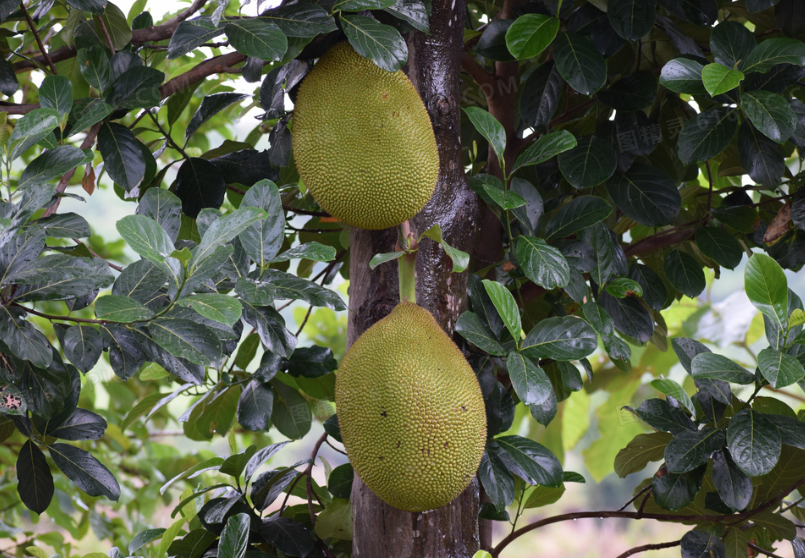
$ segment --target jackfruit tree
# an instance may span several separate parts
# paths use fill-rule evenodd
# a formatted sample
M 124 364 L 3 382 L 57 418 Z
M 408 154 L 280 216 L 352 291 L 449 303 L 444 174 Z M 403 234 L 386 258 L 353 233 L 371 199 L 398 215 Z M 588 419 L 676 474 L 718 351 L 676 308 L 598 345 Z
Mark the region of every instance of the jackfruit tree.
M 639 555 L 732 558 L 805 555 L 805 372 L 805 284 L 800 270 L 805 262 L 805 4 L 800 0 L 421 0 L 217 1 L 0 0 L 0 410 L 0 557 L 169 557 L 488 558 L 541 555 L 539 528 L 576 520 L 662 522 L 669 535 L 614 547 L 588 540 L 599 557 Z M 581 510 L 562 495 L 592 491 L 604 478 L 626 496 Z M 725 282 L 736 292 L 723 304 L 710 297 Z

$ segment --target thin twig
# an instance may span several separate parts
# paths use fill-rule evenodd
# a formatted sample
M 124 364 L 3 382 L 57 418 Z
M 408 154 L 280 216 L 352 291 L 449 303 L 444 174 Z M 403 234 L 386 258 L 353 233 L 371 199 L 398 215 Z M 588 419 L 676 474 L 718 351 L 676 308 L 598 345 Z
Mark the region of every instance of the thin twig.
M 328 435 L 325 431 L 317 441 L 311 453 L 310 458 L 311 460 L 303 474 L 307 477 L 306 482 L 306 487 L 309 512 L 312 526 L 315 527 L 315 522 L 316 518 L 313 509 L 313 495 L 314 495 L 312 487 L 312 470 L 318 453 L 322 444 L 326 441 Z M 316 495 L 317 501 L 319 497 Z
M 103 20 L 102 16 L 96 16 L 95 17 L 100 26 L 101 27 L 109 46 L 112 55 L 113 57 L 116 51 L 111 37 Z
M 762 548 L 753 543 L 749 542 L 747 546 L 758 552 L 772 558 L 782 558 L 782 557 L 769 551 Z
M 681 545 L 681 541 L 672 541 L 670 542 L 645 544 L 631 549 L 619 555 L 617 558 L 625 558 L 650 550 L 657 550 L 675 547 Z
M 102 122 L 99 122 L 91 127 L 80 146 L 81 150 L 89 149 L 92 147 L 99 132 Z M 62 176 L 56 189 L 56 193 L 63 193 L 74 175 L 76 170 L 75 167 L 67 172 Z M 47 217 L 55 214 L 58 209 L 62 198 L 61 197 L 57 197 L 54 203 L 43 213 L 42 217 Z
M 651 489 L 652 485 L 650 483 L 642 489 L 632 498 L 616 511 L 621 511 L 625 510 L 628 506 L 634 502 L 642 495 Z
M 36 28 L 36 26 L 26 8 L 24 2 L 20 2 L 20 7 L 24 15 L 29 28 L 33 34 L 41 53 L 51 70 L 52 74 L 58 74 L 54 64 L 43 43 Z
M 24 306 L 17 303 L 13 303 L 13 306 L 20 308 L 26 312 L 49 320 L 70 321 L 81 323 L 103 324 L 109 322 L 106 320 L 102 320 L 82 318 L 78 318 L 67 316 L 60 316 L 42 313 Z
M 706 222 L 710 215 L 712 207 L 712 199 L 713 195 L 714 185 L 711 169 L 709 160 L 705 162 L 707 171 L 709 186 L 707 204 L 707 211 L 703 221 Z
M 107 261 L 101 256 L 94 251 L 87 245 L 85 245 L 90 254 L 95 257 L 105 260 L 108 266 L 115 270 L 119 272 L 123 272 L 123 267 L 116 265 L 111 262 Z M 78 244 L 82 244 L 79 240 L 75 238 L 71 239 Z
M 305 326 L 308 321 L 312 311 L 313 307 L 312 303 L 308 309 L 306 314 L 300 326 L 295 335 L 295 337 L 298 337 L 302 332 Z
M 157 127 L 164 136 L 171 146 L 176 150 L 182 155 L 184 159 L 189 159 L 189 157 L 182 147 L 179 146 L 172 138 L 169 133 L 165 131 L 163 127 L 159 124 L 158 119 L 148 108 L 147 112 Z

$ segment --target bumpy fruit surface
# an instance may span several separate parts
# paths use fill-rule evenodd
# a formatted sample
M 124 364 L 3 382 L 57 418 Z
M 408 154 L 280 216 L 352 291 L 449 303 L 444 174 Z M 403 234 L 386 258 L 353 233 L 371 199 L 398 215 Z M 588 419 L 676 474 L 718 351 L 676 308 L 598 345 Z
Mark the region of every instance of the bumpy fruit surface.
M 323 209 L 343 223 L 360 228 L 375 230 L 397 226 L 422 210 L 433 194 L 438 177 L 439 157 L 430 118 L 414 86 L 402 71 L 388 72 L 356 53 L 347 42 L 336 45 L 324 55 L 301 84 L 295 104 L 292 139 L 296 164 L 303 182 Z
M 412 303 L 401 303 L 386 317 L 367 330 L 348 351 L 337 373 L 335 397 L 342 438 L 351 462 L 357 474 L 376 495 L 390 505 L 405 511 L 422 511 L 441 507 L 453 500 L 466 488 L 479 466 L 486 439 L 486 415 L 481 391 L 474 372 L 457 346 L 439 326 L 428 311 Z

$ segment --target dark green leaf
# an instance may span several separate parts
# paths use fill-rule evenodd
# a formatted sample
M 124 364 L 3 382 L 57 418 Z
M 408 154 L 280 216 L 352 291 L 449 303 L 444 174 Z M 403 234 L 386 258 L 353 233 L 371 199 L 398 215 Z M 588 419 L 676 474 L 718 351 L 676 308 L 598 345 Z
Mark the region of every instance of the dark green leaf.
M 87 451 L 61 443 L 56 443 L 49 446 L 49 450 L 52 458 L 61 471 L 83 491 L 91 496 L 105 496 L 111 500 L 117 501 L 120 495 L 120 488 L 115 478 L 108 469 Z
M 42 108 L 50 108 L 57 111 L 63 116 L 69 114 L 73 103 L 73 90 L 71 82 L 67 77 L 60 75 L 49 75 L 44 78 L 39 88 L 39 94 L 40 104 Z
M 60 114 L 55 110 L 48 108 L 39 108 L 30 112 L 18 120 L 14 129 L 10 135 L 8 142 L 8 147 L 9 153 L 8 157 L 9 161 L 13 160 L 30 147 L 43 139 L 51 133 L 60 123 Z
M 651 226 L 659 226 L 669 224 L 678 213 L 681 207 L 682 198 L 676 185 L 663 171 L 649 165 L 639 163 L 632 166 L 626 173 L 616 175 L 607 182 L 606 186 L 608 192 L 619 209 L 623 211 L 626 216 L 644 225 Z
M 544 208 L 542 198 L 537 190 L 532 184 L 525 180 L 518 178 L 512 178 L 510 188 L 514 192 L 521 198 L 526 201 L 525 205 L 512 210 L 513 214 L 529 234 L 534 234 L 537 227 L 539 219 L 543 213 Z
M 520 103 L 520 113 L 526 124 L 534 128 L 543 128 L 547 126 L 556 111 L 562 91 L 563 80 L 558 70 L 553 62 L 546 62 L 530 74 L 523 87 L 523 91 Z M 516 162 L 514 168 L 518 167 Z
M 585 95 L 591 95 L 603 86 L 606 81 L 607 75 L 606 61 L 595 48 L 588 38 L 572 33 L 563 32 L 559 34 L 553 44 L 555 62 L 562 76 L 569 85 L 578 92 Z
M 697 61 L 685 58 L 677 58 L 665 64 L 662 69 L 660 76 L 660 84 L 671 91 L 695 95 L 702 95 L 706 94 L 702 78 L 703 65 Z
M 656 76 L 650 71 L 640 70 L 622 78 L 606 90 L 599 91 L 597 98 L 604 104 L 622 112 L 635 111 L 651 106 L 656 98 L 658 81 Z
M 521 325 L 520 310 L 511 292 L 503 284 L 489 280 L 483 280 L 483 284 L 486 292 L 511 335 L 513 339 L 518 340 L 520 337 Z
M 17 91 L 19 84 L 13 68 L 4 58 L 0 63 L 0 92 L 10 97 Z
M 274 397 L 274 393 L 270 386 L 257 380 L 252 380 L 243 389 L 240 396 L 237 408 L 237 422 L 244 428 L 248 430 L 257 432 L 267 430 L 270 424 L 270 420 L 273 408 Z
M 706 282 L 704 274 L 700 265 L 693 256 L 679 250 L 674 250 L 666 256 L 664 267 L 666 276 L 673 287 L 688 297 L 694 298 L 703 292 L 706 286 Z
M 239 513 L 228 518 L 220 538 L 217 554 L 218 558 L 245 558 L 248 549 L 249 533 L 251 520 L 249 515 L 245 513 Z
M 744 385 L 752 384 L 755 380 L 754 374 L 745 369 L 726 357 L 708 351 L 697 354 L 690 360 L 690 373 L 693 378 L 698 379 L 708 379 L 721 380 Z
M 629 41 L 636 41 L 648 33 L 653 28 L 656 17 L 656 0 L 610 0 L 607 7 L 607 15 L 610 23 L 617 34 Z
M 133 555 L 136 551 L 141 549 L 148 543 L 160 538 L 166 530 L 165 528 L 158 528 L 156 529 L 149 529 L 141 531 L 136 535 L 132 539 L 128 546 L 128 551 L 130 555 Z
M 158 223 L 165 231 L 173 243 L 177 239 L 181 225 L 181 202 L 175 195 L 168 191 L 160 188 L 149 188 L 141 199 L 135 214 L 143 215 L 152 219 Z
M 576 188 L 581 189 L 590 188 L 603 182 L 615 172 L 617 165 L 617 155 L 609 142 L 592 135 L 580 138 L 576 147 L 560 154 L 558 160 L 561 173 L 569 183 Z
M 189 320 L 160 318 L 149 323 L 149 331 L 157 344 L 174 355 L 200 365 L 213 365 L 221 356 L 221 346 L 218 336 L 209 328 L 201 324 Z
M 550 381 L 543 370 L 528 358 L 516 352 L 510 352 L 507 358 L 507 369 L 514 389 L 521 401 L 526 405 L 540 405 L 550 396 L 552 388 Z
M 629 277 L 637 281 L 641 286 L 643 290 L 642 299 L 653 309 L 659 311 L 664 307 L 667 296 L 667 292 L 664 284 L 659 276 L 655 271 L 647 266 L 640 264 L 633 264 L 629 270 Z
M 751 481 L 736 465 L 726 448 L 713 453 L 713 468 L 712 473 L 713 483 L 722 501 L 735 511 L 742 510 L 750 503 L 753 490 Z
M 530 483 L 536 485 L 551 487 L 556 487 L 562 484 L 562 468 L 557 458 L 545 447 L 529 439 L 519 436 L 504 436 L 495 439 L 502 451 L 498 454 L 501 460 L 510 471 Z
M 735 415 L 730 422 L 727 431 L 727 437 L 728 449 L 736 464 L 747 476 L 752 477 L 763 475 L 770 472 L 779 459 L 781 448 L 781 438 L 777 427 L 765 416 L 749 408 L 742 410 Z
M 543 135 L 525 149 L 518 157 L 511 172 L 513 173 L 522 167 L 540 164 L 548 160 L 557 155 L 568 151 L 573 152 L 577 145 L 576 138 L 570 133 L 564 130 L 559 132 L 553 132 Z M 502 146 L 505 147 L 505 133 L 502 138 Z
M 45 230 L 48 237 L 57 238 L 82 238 L 91 236 L 91 232 L 89 224 L 85 218 L 75 213 L 70 212 L 54 215 L 38 220 L 37 224 L 42 226 Z
M 479 348 L 492 355 L 501 356 L 505 355 L 507 351 L 503 347 L 489 328 L 478 315 L 472 312 L 464 312 L 457 320 L 455 328 L 456 332 Z
M 723 542 L 719 538 L 704 531 L 694 530 L 685 534 L 681 540 L 682 558 L 700 558 L 704 557 L 711 558 L 726 558 L 726 549 Z
M 48 150 L 31 162 L 20 175 L 18 186 L 21 189 L 54 181 L 66 172 L 78 166 L 91 161 L 91 155 L 72 145 L 63 145 Z
M 673 473 L 686 473 L 706 463 L 713 452 L 720 449 L 725 445 L 726 439 L 723 430 L 710 428 L 705 428 L 701 430 L 685 431 L 676 435 L 668 444 L 665 449 L 665 460 L 667 469 Z
M 50 503 L 54 494 L 54 485 L 52 475 L 44 455 L 30 438 L 20 449 L 16 464 L 17 476 L 17 490 L 23 504 L 32 511 L 41 514 L 46 510 Z
M 756 42 L 752 32 L 743 25 L 732 21 L 723 21 L 714 28 L 710 37 L 710 48 L 717 62 L 728 68 L 734 68 L 749 55 L 756 46 Z
M 706 110 L 687 122 L 680 133 L 677 142 L 678 156 L 684 164 L 709 160 L 722 152 L 732 140 L 738 125 L 738 115 L 735 108 L 719 107 Z
M 162 99 L 159 87 L 165 79 L 164 73 L 153 68 L 139 65 L 132 65 L 113 82 L 106 95 L 107 104 L 128 108 L 150 108 L 158 105 Z
M 354 478 L 354 470 L 350 463 L 346 463 L 334 468 L 330 474 L 327 487 L 329 492 L 336 498 L 345 498 L 349 500 Z
M 98 136 L 98 147 L 104 161 L 105 169 L 115 183 L 122 187 L 125 191 L 130 191 L 137 186 L 144 177 L 146 168 L 145 161 L 138 142 L 130 130 L 126 127 L 116 123 L 105 122 L 101 126 Z
M 692 401 L 685 390 L 676 381 L 669 379 L 658 379 L 651 381 L 651 385 L 660 392 L 666 394 L 685 406 L 685 407 L 691 414 L 695 416 L 695 408 Z
M 195 219 L 201 210 L 207 208 L 218 209 L 222 205 L 226 190 L 226 184 L 220 170 L 213 164 L 203 158 L 190 158 L 183 162 L 177 173 L 174 192 L 182 200 L 182 212 L 188 216 Z
M 516 59 L 521 60 L 538 56 L 554 39 L 559 29 L 560 23 L 558 19 L 540 14 L 526 14 L 517 18 L 506 32 L 506 43 L 509 50 Z
M 243 319 L 250 325 L 254 327 L 267 350 L 287 358 L 294 350 L 297 340 L 286 328 L 282 316 L 272 308 L 255 306 L 243 301 Z
M 563 206 L 559 210 L 548 223 L 545 234 L 546 241 L 555 238 L 563 238 L 602 221 L 610 215 L 612 208 L 604 199 L 596 196 L 579 196 Z
M 525 275 L 534 282 L 548 290 L 565 287 L 570 279 L 570 269 L 566 259 L 559 250 L 547 244 L 543 239 L 527 236 L 522 236 L 518 239 L 516 252 L 518 261 Z
M 502 160 L 506 145 L 506 133 L 501 123 L 492 115 L 484 109 L 477 107 L 466 107 L 464 111 L 476 129 L 489 143 L 492 147 L 498 158 Z M 518 168 L 517 163 L 514 168 Z
M 385 11 L 394 15 L 412 26 L 416 29 L 425 33 L 429 33 L 429 18 L 428 11 L 424 3 L 418 0 L 398 0 L 391 6 L 385 8 Z
M 478 477 L 488 496 L 497 509 L 503 509 L 513 501 L 515 492 L 515 488 L 514 479 L 500 459 L 497 454 L 487 450 L 483 456 L 478 471 Z
M 95 309 L 96 317 L 100 319 L 111 321 L 128 323 L 140 320 L 146 320 L 153 317 L 153 312 L 136 300 L 127 296 L 116 295 L 112 294 L 98 298 L 95 303 Z
M 740 264 L 743 254 L 743 249 L 735 237 L 719 227 L 704 227 L 697 230 L 695 238 L 696 243 L 701 252 L 706 256 L 712 259 L 720 265 L 729 269 L 733 269 Z
M 80 258 L 59 254 L 38 258 L 32 262 L 15 277 L 15 282 L 26 287 L 18 290 L 15 294 L 20 301 L 55 300 L 64 300 L 87 295 L 98 289 L 109 286 L 112 282 L 113 278 L 105 261 L 98 259 Z
M 784 38 L 771 38 L 762 42 L 750 52 L 738 68 L 745 73 L 754 72 L 766 73 L 778 64 L 791 64 L 799 66 L 805 65 L 805 45 L 800 40 Z
M 750 122 L 744 121 L 741 126 L 738 137 L 738 147 L 741 164 L 752 179 L 756 182 L 770 188 L 775 188 L 782 182 L 782 178 L 786 168 L 785 160 L 781 146 L 763 134 L 759 133 Z
M 797 117 L 791 108 L 787 100 L 782 96 L 768 91 L 758 90 L 741 93 L 741 107 L 743 111 L 755 127 L 766 136 L 777 143 L 783 143 L 792 135 L 797 124 Z
M 475 48 L 476 54 L 490 60 L 501 61 L 513 61 L 514 58 L 509 51 L 505 39 L 508 30 L 515 20 L 509 19 L 495 19 L 486 25 Z
M 600 299 L 601 305 L 611 316 L 616 328 L 622 333 L 636 339 L 642 343 L 648 341 L 654 333 L 654 321 L 648 310 L 643 306 L 638 298 L 634 297 L 616 298 L 608 292 L 602 292 Z
M 609 230 L 603 223 L 596 223 L 595 225 L 582 229 L 578 235 L 579 239 L 592 248 L 594 260 L 594 264 L 591 272 L 591 276 L 597 285 L 604 285 L 615 272 L 615 257 L 614 253 L 615 249 L 614 242 Z
M 398 31 L 393 27 L 380 23 L 372 18 L 359 15 L 341 15 L 340 19 L 347 38 L 355 50 L 362 56 L 371 60 L 379 67 L 390 72 L 398 71 L 407 61 L 408 57 L 408 50 L 405 42 Z
M 178 58 L 192 51 L 221 34 L 223 34 L 225 25 L 221 24 L 217 25 L 213 24 L 209 17 L 205 16 L 191 20 L 180 22 L 178 26 L 171 37 L 167 52 L 167 59 L 173 59 Z
M 71 115 L 71 120 L 74 115 L 75 118 L 70 129 L 70 135 L 83 131 L 104 119 L 114 111 L 113 107 L 107 104 L 101 99 L 91 99 L 86 103 L 81 103 L 82 99 L 73 104 L 73 112 Z
M 110 66 L 109 59 L 104 49 L 99 45 L 94 45 L 88 49 L 84 48 L 79 50 L 77 56 L 77 61 L 82 76 L 87 82 L 91 86 L 103 92 L 108 83 L 110 74 Z
M 308 402 L 297 390 L 280 381 L 273 380 L 272 384 L 277 394 L 274 404 L 271 421 L 281 434 L 291 439 L 300 439 L 308 433 L 311 427 L 312 417 Z
M 688 431 L 695 431 L 696 427 L 689 417 L 680 408 L 671 406 L 665 399 L 654 398 L 643 401 L 638 408 L 636 412 L 639 417 L 653 428 L 676 435 Z
M 266 213 L 262 210 L 255 207 L 242 206 L 236 210 L 216 219 L 203 231 L 199 244 L 191 251 L 192 256 L 188 266 L 188 273 L 192 274 L 196 266 L 200 266 L 206 259 L 211 257 L 220 247 L 224 246 L 250 227 L 250 226 L 266 217 Z
M 704 470 L 704 466 L 700 469 L 683 474 L 679 474 L 669 473 L 663 469 L 664 473 L 655 475 L 652 481 L 652 494 L 657 504 L 664 509 L 675 510 L 685 507 L 693 501 L 701 486 Z
M 246 230 L 240 234 L 239 238 L 249 256 L 262 268 L 275 258 L 284 240 L 285 219 L 278 190 L 273 182 L 266 180 L 259 182 L 252 187 L 244 197 L 241 206 L 248 206 L 260 208 L 266 212 L 268 216 L 264 219 L 253 224 Z
M 65 331 L 62 344 L 65 356 L 82 372 L 86 373 L 93 368 L 98 361 L 103 349 L 101 335 L 98 330 L 89 326 L 75 325 L 70 327 Z
M 314 37 L 319 34 L 324 34 L 337 29 L 334 20 L 322 7 L 315 4 L 298 3 L 289 5 L 282 5 L 266 11 L 261 14 L 261 18 L 273 23 L 280 28 L 286 36 L 305 38 Z
M 194 114 L 186 128 L 185 133 L 185 139 L 189 138 L 201 125 L 218 113 L 235 103 L 237 103 L 248 97 L 248 95 L 230 92 L 225 92 L 205 96 L 196 112 Z
M 246 186 L 251 186 L 262 180 L 279 180 L 279 171 L 271 164 L 268 151 L 259 151 L 252 149 L 243 149 L 209 160 L 218 167 L 227 183 L 237 183 Z
M 587 322 L 579 318 L 570 316 L 543 319 L 533 328 L 522 343 L 522 353 L 534 359 L 549 358 L 556 360 L 577 360 L 590 355 L 597 348 L 597 337 L 595 333 Z
M 769 348 L 764 348 L 758 355 L 758 366 L 764 378 L 776 389 L 790 385 L 802 379 L 805 375 L 805 369 L 798 359 L 786 353 Z
M 315 241 L 313 241 L 295 247 L 280 254 L 272 260 L 272 263 L 287 261 L 294 259 L 305 259 L 313 261 L 326 262 L 334 260 L 336 256 L 336 250 L 334 247 L 325 245 Z
M 118 221 L 115 226 L 121 236 L 135 252 L 153 263 L 159 264 L 174 251 L 174 244 L 166 231 L 153 219 L 144 215 L 129 215 Z
M 85 409 L 77 408 L 63 423 L 57 426 L 52 422 L 48 423 L 48 427 L 44 434 L 61 439 L 73 441 L 98 440 L 102 438 L 107 427 L 107 423 L 105 419 L 99 415 Z
M 261 532 L 265 540 L 284 554 L 290 556 L 294 556 L 305 557 L 313 551 L 315 547 L 314 541 L 309 531 L 299 523 L 289 518 L 276 515 L 262 521 Z

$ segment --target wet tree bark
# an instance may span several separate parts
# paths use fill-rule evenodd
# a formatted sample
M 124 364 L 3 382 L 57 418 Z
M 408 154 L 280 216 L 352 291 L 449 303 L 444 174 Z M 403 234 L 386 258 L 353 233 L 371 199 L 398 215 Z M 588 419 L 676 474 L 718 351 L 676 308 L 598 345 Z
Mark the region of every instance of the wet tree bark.
M 412 222 L 412 230 L 416 236 L 434 224 L 440 223 L 446 242 L 469 253 L 475 242 L 480 212 L 478 199 L 468 186 L 463 170 L 460 140 L 460 74 L 463 52 L 464 0 L 433 0 L 430 36 L 414 31 L 408 41 L 409 53 L 407 73 L 422 97 L 432 121 L 440 154 L 440 175 L 435 194 L 427 206 Z M 354 528 L 353 557 L 360 558 L 469 558 L 479 549 L 478 513 L 479 507 L 479 486 L 476 479 L 451 505 L 425 513 L 410 513 L 397 510 L 381 502 L 356 476 L 351 496 Z M 350 236 L 350 309 L 348 339 L 349 346 L 370 326 L 388 314 L 400 300 L 396 265 L 387 263 L 371 271 L 367 265 L 374 254 L 393 251 L 397 236 L 395 229 L 374 232 L 352 229 Z M 432 313 L 443 329 L 452 334 L 457 318 L 466 307 L 467 273 L 451 274 L 452 262 L 439 245 L 425 238 L 417 254 L 417 303 Z

